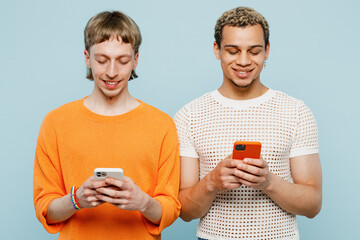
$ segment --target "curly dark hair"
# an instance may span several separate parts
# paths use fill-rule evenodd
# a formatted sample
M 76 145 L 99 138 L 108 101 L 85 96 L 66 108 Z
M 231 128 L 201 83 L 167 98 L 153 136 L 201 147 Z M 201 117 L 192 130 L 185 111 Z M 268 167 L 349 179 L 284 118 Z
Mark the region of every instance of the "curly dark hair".
M 222 15 L 217 21 L 215 27 L 215 32 L 214 34 L 215 40 L 219 48 L 222 40 L 222 31 L 224 27 L 228 25 L 234 27 L 242 27 L 253 26 L 258 24 L 262 27 L 264 35 L 265 47 L 266 48 L 268 44 L 269 40 L 269 26 L 265 18 L 259 13 L 252 8 L 244 7 L 239 7 L 232 9 L 225 12 Z

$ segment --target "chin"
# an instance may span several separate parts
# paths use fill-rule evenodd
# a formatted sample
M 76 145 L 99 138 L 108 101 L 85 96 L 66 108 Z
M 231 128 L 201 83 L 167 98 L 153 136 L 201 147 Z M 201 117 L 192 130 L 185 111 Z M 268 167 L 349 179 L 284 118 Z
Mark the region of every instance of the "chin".
M 233 80 L 231 80 L 232 83 L 235 87 L 240 88 L 245 88 L 249 87 L 253 84 L 254 80 L 249 81 L 251 82 L 246 81 L 248 82 L 244 82 L 240 84 L 237 83 Z
M 116 97 L 116 96 L 120 95 L 121 91 L 117 90 L 114 90 L 110 92 L 107 90 L 103 91 L 102 92 L 102 93 L 105 97 L 110 98 Z

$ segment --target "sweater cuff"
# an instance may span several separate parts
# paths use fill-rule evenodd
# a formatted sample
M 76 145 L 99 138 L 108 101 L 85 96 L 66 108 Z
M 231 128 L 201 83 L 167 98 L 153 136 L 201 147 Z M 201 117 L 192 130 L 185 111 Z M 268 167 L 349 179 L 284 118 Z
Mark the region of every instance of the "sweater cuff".
M 162 216 L 159 224 L 158 225 L 153 223 L 147 219 L 142 215 L 142 220 L 150 234 L 155 235 L 160 235 L 162 231 L 163 230 L 174 222 L 178 217 L 180 213 L 180 204 L 175 204 L 177 203 L 172 200 L 168 199 L 168 197 L 161 196 L 153 197 L 160 202 L 162 209 Z
M 60 231 L 64 225 L 64 222 L 63 222 L 52 224 L 47 223 L 46 218 L 46 216 L 45 218 L 49 206 L 52 201 L 57 198 L 62 197 L 61 195 L 50 195 L 38 202 L 38 205 L 36 215 L 38 219 L 44 227 L 46 231 L 52 234 L 54 234 L 60 232 Z

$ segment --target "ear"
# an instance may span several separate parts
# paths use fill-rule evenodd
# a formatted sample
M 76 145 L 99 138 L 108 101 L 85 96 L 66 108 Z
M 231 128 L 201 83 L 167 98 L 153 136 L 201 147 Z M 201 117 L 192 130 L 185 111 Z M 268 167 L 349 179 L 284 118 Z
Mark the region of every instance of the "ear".
M 215 40 L 213 46 L 215 56 L 219 61 L 220 59 L 220 48 L 216 42 Z
M 269 41 L 266 47 L 266 51 L 265 60 L 267 60 L 269 56 L 270 48 L 270 43 Z
M 91 69 L 90 60 L 90 52 L 89 54 L 88 50 L 85 49 L 84 52 L 86 66 L 90 69 Z
M 137 67 L 139 55 L 139 52 L 137 52 L 134 57 L 134 65 L 132 69 L 133 70 L 135 70 L 136 66 Z

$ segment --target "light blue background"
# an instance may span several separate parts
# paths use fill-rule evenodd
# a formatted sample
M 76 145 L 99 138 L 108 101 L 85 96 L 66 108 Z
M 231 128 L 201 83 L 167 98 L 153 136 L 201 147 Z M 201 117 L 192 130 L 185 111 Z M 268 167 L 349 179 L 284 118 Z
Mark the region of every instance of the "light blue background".
M 35 218 L 32 196 L 32 176 L 35 145 L 40 124 L 47 112 L 63 104 L 83 97 L 91 92 L 93 83 L 85 79 L 85 66 L 83 56 L 83 30 L 90 17 L 103 10 L 122 10 L 138 22 L 143 38 L 137 71 L 140 77 L 130 83 L 130 91 L 135 96 L 173 116 L 179 108 L 191 100 L 220 86 L 222 79 L 221 67 L 212 52 L 213 30 L 217 18 L 226 10 L 242 5 L 253 7 L 266 17 L 270 25 L 271 53 L 261 79 L 269 87 L 280 90 L 303 100 L 314 112 L 320 130 L 320 154 L 323 170 L 323 207 L 321 213 L 314 219 L 299 217 L 299 226 L 302 239 L 360 239 L 360 201 L 359 176 L 360 160 L 356 151 L 359 147 L 359 76 L 360 60 L 359 2 L 355 0 L 316 0 L 290 1 L 286 0 L 228 1 L 211 0 L 153 1 L 119 1 L 80 1 L 0 0 L 0 7 L 0 154 L 1 164 L 0 239 L 56 239 L 56 235 L 49 235 Z M 179 220 L 163 232 L 163 239 L 194 239 L 197 220 L 187 224 Z

